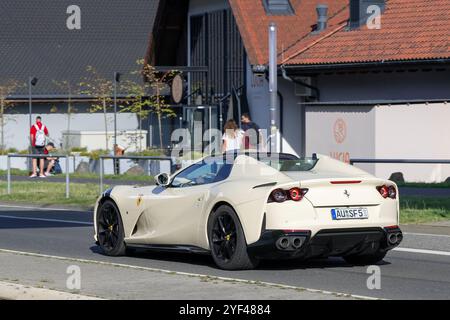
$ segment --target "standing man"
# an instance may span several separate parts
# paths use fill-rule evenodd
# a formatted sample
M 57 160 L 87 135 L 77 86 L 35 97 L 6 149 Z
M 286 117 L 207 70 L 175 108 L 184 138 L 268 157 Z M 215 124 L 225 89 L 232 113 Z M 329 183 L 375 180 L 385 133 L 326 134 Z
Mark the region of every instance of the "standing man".
M 32 149 L 33 154 L 41 155 L 45 154 L 44 151 L 46 145 L 46 141 L 49 134 L 47 127 L 43 124 L 40 116 L 36 117 L 36 122 L 30 129 L 30 138 Z M 38 158 L 32 158 L 32 174 L 29 178 L 33 178 L 37 177 L 37 164 Z M 44 158 L 39 158 L 39 166 L 40 172 L 39 177 L 44 178 L 46 177 L 44 170 Z
M 243 113 L 241 116 L 241 129 L 245 132 L 244 139 L 244 149 L 248 150 L 252 149 L 253 150 L 258 150 L 258 148 L 263 142 L 263 138 L 258 125 L 252 121 L 250 115 L 247 113 Z

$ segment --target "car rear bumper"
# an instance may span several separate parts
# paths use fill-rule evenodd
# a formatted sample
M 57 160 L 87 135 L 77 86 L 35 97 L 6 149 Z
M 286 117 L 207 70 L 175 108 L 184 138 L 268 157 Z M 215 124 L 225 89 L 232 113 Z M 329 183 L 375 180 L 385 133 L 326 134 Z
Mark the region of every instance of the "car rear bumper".
M 319 258 L 333 256 L 343 256 L 357 254 L 368 254 L 390 250 L 399 245 L 403 237 L 401 230 L 397 227 L 391 227 L 387 228 L 363 228 L 341 229 L 327 229 L 319 231 L 312 238 L 309 230 L 292 232 L 280 230 L 267 230 L 263 231 L 260 239 L 255 243 L 248 246 L 248 250 L 249 254 L 260 259 L 311 258 Z

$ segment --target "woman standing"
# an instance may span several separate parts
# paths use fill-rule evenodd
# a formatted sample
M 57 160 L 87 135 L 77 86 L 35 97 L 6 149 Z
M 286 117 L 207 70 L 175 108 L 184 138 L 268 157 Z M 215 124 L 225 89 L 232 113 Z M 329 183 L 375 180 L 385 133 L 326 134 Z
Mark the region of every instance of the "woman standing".
M 243 140 L 243 135 L 239 128 L 238 127 L 235 121 L 231 119 L 227 121 L 224 127 L 223 143 L 222 148 L 222 152 L 226 152 L 236 150 L 240 150 L 242 146 Z

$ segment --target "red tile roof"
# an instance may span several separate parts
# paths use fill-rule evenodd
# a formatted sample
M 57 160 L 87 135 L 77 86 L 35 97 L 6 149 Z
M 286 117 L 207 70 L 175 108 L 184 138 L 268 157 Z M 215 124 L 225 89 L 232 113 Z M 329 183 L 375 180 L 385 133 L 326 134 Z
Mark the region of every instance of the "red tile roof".
M 350 63 L 363 62 L 419 60 L 450 58 L 450 0 L 434 0 L 430 1 L 416 0 L 386 0 L 386 9 L 381 18 L 381 30 L 370 30 L 364 25 L 356 30 L 348 30 L 347 23 L 349 16 L 349 0 L 290 0 L 297 14 L 290 16 L 266 16 L 261 0 L 229 0 L 246 47 L 251 64 L 262 64 L 267 63 L 268 51 L 267 29 L 270 22 L 276 22 L 278 27 L 278 46 L 280 54 L 279 63 L 290 65 Z M 329 7 L 328 14 L 330 18 L 327 29 L 318 34 L 311 34 L 312 26 L 316 24 L 317 16 L 315 8 L 319 4 L 327 3 Z

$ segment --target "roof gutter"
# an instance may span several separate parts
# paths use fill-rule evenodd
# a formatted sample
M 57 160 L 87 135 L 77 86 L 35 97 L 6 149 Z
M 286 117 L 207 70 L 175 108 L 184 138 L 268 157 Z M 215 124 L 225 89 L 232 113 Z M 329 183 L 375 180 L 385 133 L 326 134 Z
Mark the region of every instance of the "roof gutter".
M 402 67 L 408 67 L 420 65 L 435 66 L 445 65 L 450 64 L 450 58 L 446 58 L 444 59 L 414 60 L 388 61 L 365 62 L 359 63 L 338 63 L 332 64 L 296 65 L 284 65 L 283 68 L 292 72 L 321 72 L 325 71 L 348 70 L 358 69 L 375 68 Z

